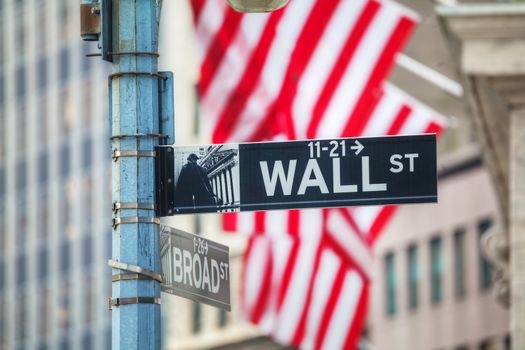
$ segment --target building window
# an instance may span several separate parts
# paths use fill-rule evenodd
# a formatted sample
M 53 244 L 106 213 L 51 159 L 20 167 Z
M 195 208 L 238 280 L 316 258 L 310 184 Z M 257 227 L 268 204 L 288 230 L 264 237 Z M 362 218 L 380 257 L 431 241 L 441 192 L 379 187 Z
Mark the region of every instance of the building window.
M 82 349 L 86 350 L 90 350 L 93 349 L 93 336 L 90 331 L 85 331 L 85 332 L 82 337 Z
M 2 141 L 0 141 L 0 164 L 3 164 L 0 167 L 0 172 L 5 167 L 6 151 L 6 146 L 4 137 L 2 137 Z M 3 112 L 3 108 L 0 108 L 0 135 L 5 135 L 6 127 L 6 118 Z M 4 180 L 4 176 L 1 176 L 0 181 L 0 194 L 4 192 L 5 188 Z M 2 86 L 3 82 L 2 81 L 2 76 L 0 76 L 0 106 L 3 105 L 2 96 L 2 91 L 3 87 Z M 2 68 L 0 64 L 0 75 Z
M 482 341 L 479 346 L 479 350 L 495 350 L 497 349 L 496 345 L 492 340 L 488 339 L 483 341 Z
M 396 287 L 395 268 L 394 253 L 390 252 L 385 256 L 386 286 L 386 313 L 391 316 L 396 313 Z
M 46 279 L 48 275 L 49 268 L 48 267 L 49 255 L 47 247 L 42 247 L 39 249 L 38 258 L 38 277 L 40 281 L 40 282 Z
M 70 349 L 70 343 L 68 338 L 67 337 L 63 337 L 60 341 L 59 349 L 62 350 L 66 350 Z
M 60 230 L 61 238 L 65 238 L 67 233 L 67 229 L 70 223 L 72 203 L 73 202 L 74 186 L 72 181 L 68 181 L 63 183 L 62 192 L 61 191 L 60 215 L 61 225 Z
M 49 236 L 49 226 L 48 228 L 49 220 L 49 214 L 48 197 L 48 193 L 43 185 L 41 188 L 42 191 L 39 196 L 40 200 L 40 204 L 38 210 L 39 233 L 39 237 L 42 241 L 46 241 Z
M 25 57 L 25 41 L 26 43 L 25 23 L 23 15 L 23 12 L 21 12 L 21 15 L 16 18 L 15 25 L 16 25 L 15 32 L 16 43 L 15 48 L 15 53 L 19 62 L 23 62 Z M 17 1 L 17 5 L 21 2 Z
M 93 288 L 93 282 L 94 284 L 93 278 L 91 274 L 87 273 L 84 280 L 86 284 L 86 286 L 83 291 L 84 297 L 83 303 L 84 313 L 84 325 L 88 325 L 92 323 L 94 316 L 94 310 L 95 310 L 93 301 L 94 297 Z
M 408 258 L 408 300 L 409 308 L 413 309 L 417 308 L 418 302 L 418 291 L 419 275 L 418 266 L 417 249 L 416 245 L 410 245 L 407 252 Z
M 47 58 L 46 56 L 42 56 L 38 59 L 37 66 L 37 88 L 39 89 L 43 89 L 47 84 L 48 79 L 47 70 Z
M 4 35 L 5 33 L 5 25 L 4 18 L 0 18 L 0 72 L 4 71 L 3 70 L 4 62 L 6 59 L 4 44 L 6 40 Z M 0 0 L 0 14 L 3 10 L 4 6 L 3 4 L 4 0 Z M 1 105 L 2 101 L 0 101 Z
M 16 339 L 21 340 L 25 339 L 27 334 L 27 320 L 26 316 L 27 310 L 26 311 L 27 304 L 27 300 L 25 295 L 22 291 L 18 295 L 15 306 L 16 312 L 15 317 L 16 315 L 16 320 L 15 324 L 16 330 Z
M 67 332 L 71 326 L 71 311 L 70 296 L 69 294 L 71 290 L 69 282 L 65 281 L 62 285 L 59 295 L 61 299 L 60 298 L 60 303 L 58 309 L 58 318 L 60 329 Z
M 105 332 L 105 341 L 106 345 L 105 348 L 107 349 L 111 349 L 112 347 L 112 332 L 110 326 Z
M 16 95 L 17 99 L 20 103 L 18 104 L 23 104 L 26 94 L 26 70 L 24 66 L 18 66 L 16 69 Z M 16 45 L 17 47 L 20 45 Z
M 455 293 L 456 297 L 460 298 L 464 296 L 466 292 L 465 277 L 465 229 L 458 229 L 454 234 L 454 286 Z
M 3 196 L 5 193 L 5 170 L 0 168 L 0 197 L 4 197 Z M 3 160 L 3 158 L 0 154 L 0 162 L 4 161 Z M 1 144 L 0 146 L 0 152 L 1 150 Z
M 83 150 L 83 168 L 86 170 L 90 168 L 92 163 L 92 139 L 90 138 L 85 138 L 83 142 L 82 148 Z
M 492 283 L 492 267 L 490 263 L 483 255 L 481 249 L 482 236 L 488 232 L 492 225 L 492 219 L 488 218 L 481 221 L 478 226 L 478 230 L 479 240 L 478 244 L 479 248 L 478 250 L 479 254 L 480 284 L 481 289 L 487 289 L 491 287 Z
M 0 348 L 5 349 L 3 348 L 7 348 L 7 345 L 5 344 L 6 340 L 6 333 L 5 335 L 7 323 L 6 306 L 7 305 L 5 296 L 1 293 L 0 294 Z
M 198 333 L 201 331 L 202 327 L 202 308 L 201 304 L 197 302 L 193 302 L 193 333 Z
M 17 144 L 16 151 L 17 154 L 22 157 L 26 155 L 28 139 L 27 141 L 27 117 L 26 108 L 24 104 L 20 104 L 17 106 L 16 119 L 16 140 Z
M 60 77 L 60 82 L 65 83 L 68 78 L 69 74 L 70 57 L 69 56 L 69 48 L 67 47 L 63 47 L 60 51 L 59 61 L 60 63 L 59 73 Z
M 430 245 L 431 271 L 431 299 L 433 303 L 439 303 L 442 298 L 442 269 L 443 265 L 442 260 L 442 241 L 440 237 L 436 237 L 431 240 Z
M 45 286 L 40 290 L 40 294 L 38 299 L 39 305 L 39 314 L 38 331 L 40 338 L 44 338 L 48 335 L 50 330 L 50 326 L 48 316 L 51 309 L 51 305 L 50 294 L 49 290 Z
M 71 147 L 69 143 L 65 143 L 61 146 L 60 153 L 60 172 L 62 177 L 66 178 L 70 172 L 71 167 L 70 156 L 71 151 L 70 147 Z
M 503 341 L 503 349 L 506 350 L 511 350 L 512 346 L 511 337 L 509 333 L 508 335 L 506 335 Z
M 219 321 L 218 319 L 219 327 L 221 328 L 225 327 L 227 323 L 227 312 L 225 310 L 221 309 L 219 311 Z
M 64 239 L 60 246 L 60 271 L 64 273 L 70 270 L 70 255 L 71 247 L 70 243 L 68 239 Z
M 46 26 L 47 20 L 47 14 L 46 5 L 45 1 L 40 0 L 37 3 L 36 13 L 38 26 L 35 26 L 36 31 L 39 39 L 36 40 L 36 44 L 37 54 L 43 54 L 47 46 L 47 37 L 46 32 L 47 24 Z
M 48 178 L 48 171 L 49 157 L 47 152 L 40 152 L 39 156 L 38 157 L 38 180 L 40 185 L 44 184 L 47 182 Z
M 0 294 L 2 294 L 5 286 L 5 264 L 3 256 L 0 256 Z
M 48 128 L 50 124 L 49 121 L 47 108 L 48 104 L 47 98 L 45 97 L 40 98 L 38 104 L 38 115 L 39 113 L 38 120 L 38 133 L 39 143 L 41 146 L 41 152 L 45 153 L 44 147 L 48 144 Z
M 91 231 L 84 236 L 82 245 L 83 249 L 83 262 L 84 266 L 88 266 L 92 264 L 93 258 L 93 237 L 91 233 Z
M 17 163 L 16 168 L 16 189 L 19 191 L 23 191 L 27 186 L 27 163 L 25 160 L 21 160 Z
M 18 286 L 20 290 L 25 289 L 21 287 L 26 283 L 27 278 L 26 263 L 27 259 L 24 253 L 21 254 L 16 257 L 16 274 L 17 286 Z
M 4 257 L 5 256 L 6 244 L 6 236 L 7 234 L 5 224 L 6 216 L 5 218 L 6 213 L 5 206 L 6 201 L 4 200 L 3 196 L 0 195 L 0 256 Z M 0 174 L 1 176 L 1 172 L 0 170 Z
M 17 204 L 17 216 L 16 239 L 16 243 L 18 248 L 23 249 L 26 243 L 27 229 L 27 205 L 25 193 L 18 193 Z
M 5 90 L 4 83 L 5 79 L 2 75 L 2 65 L 0 62 L 0 105 L 4 105 L 3 104 L 5 100 Z M 1 48 L 0 50 L 1 52 Z

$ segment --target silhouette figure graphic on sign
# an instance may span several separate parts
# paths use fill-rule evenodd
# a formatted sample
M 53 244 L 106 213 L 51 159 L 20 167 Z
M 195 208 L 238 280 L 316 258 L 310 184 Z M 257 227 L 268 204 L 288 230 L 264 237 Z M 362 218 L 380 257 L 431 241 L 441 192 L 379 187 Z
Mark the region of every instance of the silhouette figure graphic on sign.
M 180 212 L 191 212 L 197 207 L 216 207 L 217 203 L 211 184 L 206 171 L 203 167 L 197 164 L 199 157 L 193 153 L 188 156 L 186 164 L 182 167 L 176 186 L 174 199 L 176 208 Z

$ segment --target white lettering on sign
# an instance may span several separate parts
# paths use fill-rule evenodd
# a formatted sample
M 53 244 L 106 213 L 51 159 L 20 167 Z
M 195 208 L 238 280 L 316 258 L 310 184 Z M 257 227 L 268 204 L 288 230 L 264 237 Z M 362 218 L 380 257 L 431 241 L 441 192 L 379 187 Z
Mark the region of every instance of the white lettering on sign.
M 344 193 L 357 192 L 358 190 L 358 186 L 356 185 L 341 185 L 340 164 L 340 159 L 338 158 L 333 158 L 333 181 L 334 193 Z
M 418 158 L 419 154 L 415 153 L 411 153 L 413 154 L 405 154 L 405 158 L 408 158 L 409 160 L 409 170 L 410 172 L 414 172 L 414 158 Z
M 199 289 L 206 290 L 212 293 L 218 293 L 220 289 L 221 281 L 228 281 L 229 277 L 228 270 L 228 263 L 222 262 L 217 262 L 214 258 L 209 258 L 205 255 L 202 255 L 197 252 L 193 253 L 188 250 L 172 247 L 172 251 L 174 271 L 174 282 L 181 283 Z
M 274 165 L 271 177 L 270 178 L 269 172 L 268 165 L 266 161 L 261 161 L 260 165 L 267 196 L 274 196 L 275 191 L 278 179 L 281 184 L 282 189 L 284 195 L 289 195 L 291 194 L 293 182 L 297 160 L 291 160 L 288 169 L 287 175 L 285 175 L 283 166 L 282 161 L 276 161 Z
M 389 170 L 393 173 L 399 173 L 403 171 L 404 169 L 404 165 L 402 161 L 402 159 L 408 159 L 409 165 L 409 172 L 414 172 L 415 169 L 414 160 L 419 157 L 419 153 L 411 153 L 407 154 L 403 154 L 405 155 L 397 154 L 393 154 L 390 158 L 390 162 L 392 165 Z
M 282 161 L 279 160 L 274 162 L 272 173 L 270 176 L 268 162 L 264 161 L 259 162 L 264 185 L 267 196 L 274 196 L 278 182 L 283 190 L 283 195 L 288 196 L 292 194 L 292 190 L 295 178 L 297 160 L 290 160 L 287 175 L 285 173 Z M 326 194 L 330 193 L 321 169 L 318 163 L 317 159 L 313 158 L 308 160 L 297 191 L 297 195 L 304 195 L 309 187 L 316 187 L 322 194 Z M 333 183 L 332 193 L 349 193 L 358 192 L 359 188 L 357 184 L 342 184 L 341 169 L 341 158 L 332 158 L 332 169 Z M 371 183 L 370 162 L 369 156 L 361 156 L 362 192 L 369 192 L 387 191 L 387 183 Z M 418 154 L 408 154 L 404 156 L 409 159 L 411 172 L 414 167 L 413 160 L 418 157 Z M 392 165 L 402 168 L 403 166 L 394 155 L 390 158 Z M 390 171 L 395 172 L 399 172 L 397 168 L 390 167 Z
M 308 187 L 317 187 L 320 189 L 321 193 L 325 194 L 329 193 L 329 191 L 319 166 L 317 160 L 313 159 L 309 159 L 304 173 L 302 178 L 298 192 L 298 195 L 304 195 Z M 312 172 L 314 175 L 314 179 L 311 178 Z
M 370 183 L 369 157 L 367 156 L 363 156 L 362 159 L 362 173 L 363 191 L 366 192 L 387 191 L 387 184 L 385 183 L 380 183 L 374 184 Z

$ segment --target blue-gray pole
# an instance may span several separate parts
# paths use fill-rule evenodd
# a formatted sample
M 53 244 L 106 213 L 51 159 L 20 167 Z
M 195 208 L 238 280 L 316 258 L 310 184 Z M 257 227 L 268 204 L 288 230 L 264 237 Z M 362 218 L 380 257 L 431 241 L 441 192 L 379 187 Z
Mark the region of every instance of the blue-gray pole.
M 112 235 L 112 260 L 125 264 L 133 265 L 160 273 L 159 230 L 153 209 L 155 201 L 155 168 L 153 151 L 156 144 L 159 127 L 157 58 L 158 42 L 158 24 L 161 0 L 113 0 L 112 5 L 113 61 L 113 73 L 110 77 L 110 101 L 113 162 L 112 169 L 112 196 L 116 211 Z M 160 283 L 152 279 L 144 279 L 144 275 L 134 275 L 124 270 L 114 268 L 112 290 L 112 349 L 160 349 Z

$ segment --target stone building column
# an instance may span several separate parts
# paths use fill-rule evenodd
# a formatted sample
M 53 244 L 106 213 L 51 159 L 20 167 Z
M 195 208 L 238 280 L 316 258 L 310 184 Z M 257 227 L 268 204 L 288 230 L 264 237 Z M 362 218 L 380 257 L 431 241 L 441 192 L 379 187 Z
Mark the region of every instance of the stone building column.
M 510 147 L 510 235 L 511 257 L 511 302 L 513 311 L 511 315 L 511 326 L 514 344 L 525 344 L 525 108 L 511 112 L 510 125 Z
M 236 199 L 235 195 L 233 178 L 232 173 L 232 169 L 231 166 L 228 170 L 228 180 L 230 184 L 230 194 L 231 202 L 232 206 L 234 204 Z
M 484 241 L 484 250 L 499 271 L 500 280 L 496 287 L 499 299 L 510 306 L 512 347 L 515 350 L 525 350 L 525 3 L 488 3 L 438 7 L 437 11 L 448 40 L 451 51 L 457 57 L 457 65 L 472 113 L 474 124 L 483 153 L 485 164 L 489 170 L 500 202 L 501 214 L 501 227 L 489 235 L 496 239 Z
M 221 181 L 223 184 L 222 190 L 223 198 L 223 204 L 227 204 L 228 202 L 228 196 L 227 191 L 228 191 L 226 178 L 225 177 L 224 175 L 226 170 L 224 169 L 220 172 Z

